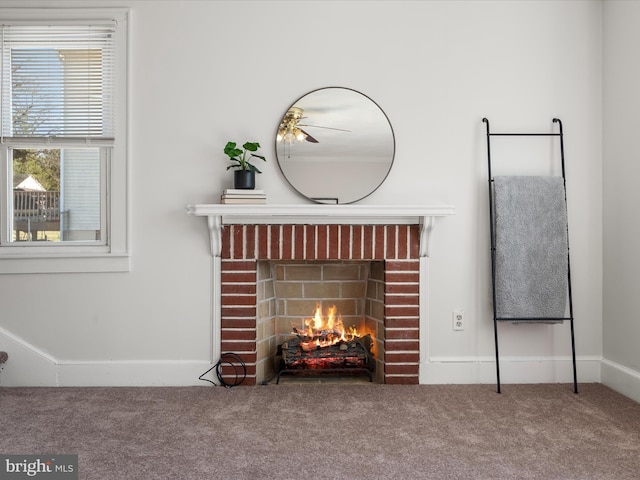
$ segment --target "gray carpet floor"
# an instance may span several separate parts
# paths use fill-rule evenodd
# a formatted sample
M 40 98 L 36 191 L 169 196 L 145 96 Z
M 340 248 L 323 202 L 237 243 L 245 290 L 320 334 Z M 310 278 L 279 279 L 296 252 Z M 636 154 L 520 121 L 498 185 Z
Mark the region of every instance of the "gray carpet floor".
M 497 394 L 493 385 L 448 385 L 390 386 L 369 384 L 288 384 L 250 387 L 122 388 L 0 388 L 0 454 L 78 454 L 80 479 L 417 479 L 640 479 L 640 405 L 600 384 L 582 384 L 576 396 L 569 385 L 503 385 L 503 394 Z

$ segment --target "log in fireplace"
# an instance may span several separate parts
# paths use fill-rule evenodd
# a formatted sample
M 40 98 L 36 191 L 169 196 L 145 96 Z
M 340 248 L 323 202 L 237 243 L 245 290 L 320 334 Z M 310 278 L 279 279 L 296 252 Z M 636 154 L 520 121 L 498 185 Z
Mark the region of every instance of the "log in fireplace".
M 335 305 L 329 307 L 324 316 L 320 303 L 318 303 L 313 317 L 305 319 L 301 328 L 293 326 L 291 334 L 284 338 L 284 342 L 279 346 L 277 354 L 280 358 L 276 384 L 283 374 L 299 376 L 338 375 L 366 375 L 373 381 L 372 373 L 375 367 L 374 342 L 371 333 L 365 333 L 364 321 L 358 326 L 345 326 L 344 322 Z
M 282 359 L 276 383 L 280 383 L 280 379 L 283 374 L 300 376 L 335 375 L 345 376 L 360 375 L 368 375 L 369 381 L 373 381 L 372 373 L 375 367 L 375 362 L 372 352 L 373 340 L 370 334 L 348 340 L 340 340 L 338 343 L 326 346 L 320 346 L 304 347 L 308 340 L 303 336 L 296 336 L 292 337 L 282 344 L 279 352 Z

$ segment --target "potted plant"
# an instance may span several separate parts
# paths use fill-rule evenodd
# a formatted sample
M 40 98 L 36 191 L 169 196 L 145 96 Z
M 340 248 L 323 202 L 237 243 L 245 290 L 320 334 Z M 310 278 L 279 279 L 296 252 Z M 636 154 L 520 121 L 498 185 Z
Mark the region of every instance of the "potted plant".
M 256 142 L 248 142 L 241 146 L 243 148 L 238 148 L 236 142 L 228 142 L 224 148 L 224 152 L 232 163 L 227 168 L 227 170 L 235 168 L 234 177 L 234 188 L 241 189 L 255 189 L 255 173 L 263 173 L 249 161 L 253 158 L 258 158 L 266 162 L 265 157 L 254 153 L 260 148 L 260 144 Z

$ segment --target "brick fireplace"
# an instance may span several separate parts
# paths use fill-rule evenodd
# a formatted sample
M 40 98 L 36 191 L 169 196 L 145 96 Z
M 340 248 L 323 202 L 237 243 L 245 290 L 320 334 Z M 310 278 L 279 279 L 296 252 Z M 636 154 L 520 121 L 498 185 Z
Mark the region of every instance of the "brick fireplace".
M 277 349 L 285 333 L 281 327 L 295 315 L 312 313 L 303 311 L 316 301 L 343 304 L 347 316 L 360 316 L 375 334 L 375 382 L 389 384 L 419 384 L 420 350 L 420 289 L 425 287 L 421 272 L 421 258 L 428 256 L 428 244 L 435 217 L 454 214 L 453 207 L 394 207 L 339 205 L 272 206 L 268 205 L 197 205 L 188 207 L 191 215 L 207 216 L 213 258 L 212 327 L 212 363 L 216 362 L 221 353 L 231 352 L 241 356 L 246 366 L 246 378 L 242 385 L 254 385 L 268 381 L 276 373 Z M 296 283 L 292 274 L 287 272 L 307 272 L 298 280 L 307 292 L 316 290 L 318 297 L 306 294 L 299 298 L 282 298 L 281 290 L 289 292 Z M 330 293 L 334 291 L 364 291 L 360 303 L 352 297 Z M 321 280 L 329 282 L 329 286 L 320 287 Z M 351 303 L 361 305 L 351 308 Z
M 247 365 L 247 385 L 259 383 L 272 376 L 272 360 L 278 343 L 276 327 L 277 310 L 273 291 L 273 271 L 262 262 L 305 261 L 308 267 L 317 262 L 326 266 L 328 261 L 345 262 L 381 262 L 379 267 L 372 268 L 374 275 L 365 280 L 374 291 L 367 292 L 366 301 L 369 306 L 363 313 L 370 324 L 374 325 L 377 344 L 377 379 L 382 383 L 418 384 L 419 354 L 419 228 L 414 225 L 229 225 L 224 228 L 222 236 L 221 291 L 221 348 L 223 352 L 232 352 L 240 355 Z M 376 309 L 375 302 L 380 302 L 380 308 Z

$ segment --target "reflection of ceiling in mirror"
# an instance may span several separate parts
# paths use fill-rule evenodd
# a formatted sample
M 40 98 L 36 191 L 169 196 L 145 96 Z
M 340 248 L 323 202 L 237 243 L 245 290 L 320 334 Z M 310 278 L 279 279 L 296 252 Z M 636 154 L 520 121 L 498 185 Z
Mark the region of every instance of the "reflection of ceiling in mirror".
M 328 88 L 315 91 L 303 97 L 292 106 L 304 109 L 299 125 L 303 130 L 316 139 L 319 143 L 312 143 L 307 141 L 290 143 L 280 142 L 277 147 L 280 161 L 294 160 L 305 161 L 321 161 L 329 156 L 333 160 L 340 157 L 345 161 L 376 161 L 387 162 L 393 158 L 394 148 L 393 136 L 388 119 L 381 109 L 369 98 L 352 90 L 340 88 Z

